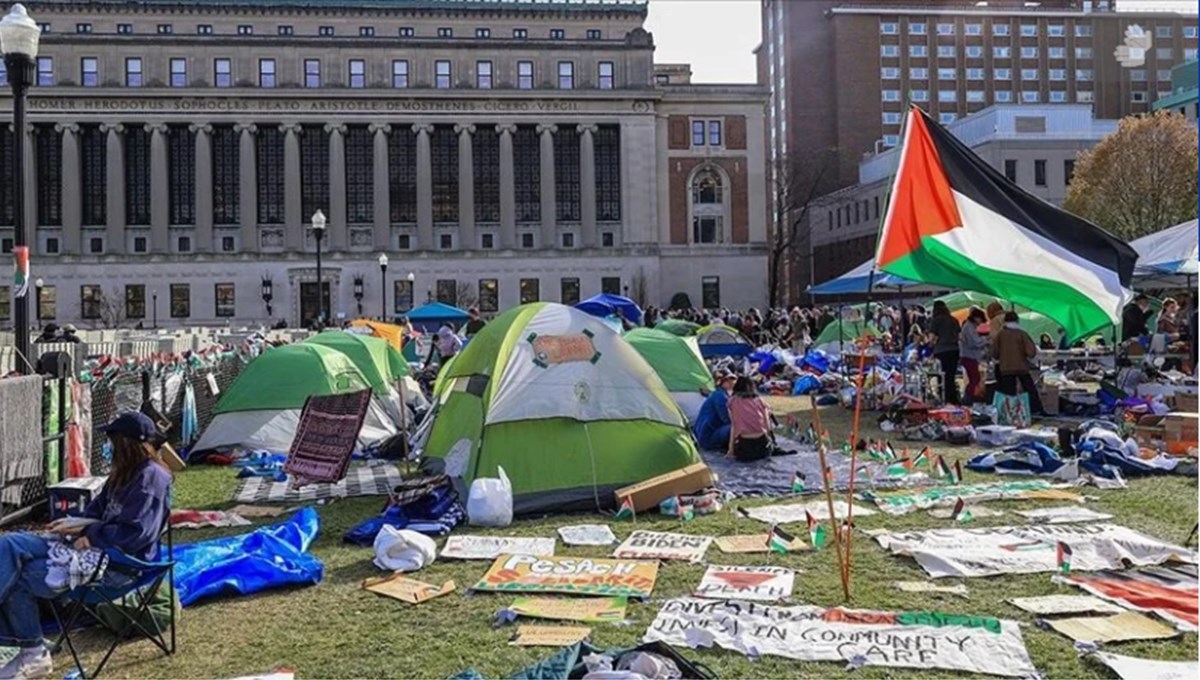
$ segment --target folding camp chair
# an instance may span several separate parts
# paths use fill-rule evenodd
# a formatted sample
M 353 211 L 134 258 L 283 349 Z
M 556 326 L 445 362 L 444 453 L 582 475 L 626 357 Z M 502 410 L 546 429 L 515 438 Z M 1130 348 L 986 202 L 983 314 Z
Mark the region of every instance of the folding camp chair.
M 114 550 L 108 550 L 108 565 L 105 577 L 94 583 L 82 585 L 69 591 L 52 603 L 52 609 L 61 633 L 51 649 L 56 653 L 65 641 L 82 679 L 98 676 L 120 643 L 132 634 L 149 639 L 167 655 L 174 655 L 176 648 L 176 612 L 174 583 L 173 538 L 168 514 L 166 528 L 160 536 L 158 561 L 144 562 Z M 110 646 L 97 666 L 90 672 L 86 670 L 71 636 L 74 629 L 86 627 L 92 620 L 112 636 Z M 150 607 L 164 582 L 168 588 L 170 611 L 168 630 L 163 630 L 158 619 L 150 612 Z M 110 585 L 113 576 L 122 577 L 116 585 Z M 125 602 L 133 602 L 131 608 Z

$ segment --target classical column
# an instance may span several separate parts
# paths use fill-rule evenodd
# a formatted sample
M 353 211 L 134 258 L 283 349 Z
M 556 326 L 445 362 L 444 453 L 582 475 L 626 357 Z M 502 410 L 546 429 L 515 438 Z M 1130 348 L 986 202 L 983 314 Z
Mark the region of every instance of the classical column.
M 61 133 L 61 164 L 60 169 L 61 191 L 60 195 L 63 238 L 62 254 L 77 255 L 81 253 L 81 204 L 82 188 L 80 172 L 79 128 L 78 124 L 56 124 L 55 131 Z M 27 204 L 27 211 L 37 215 L 36 204 Z
M 212 156 L 211 141 L 212 126 L 208 124 L 191 124 L 188 129 L 194 136 L 194 170 L 195 174 L 194 195 L 194 210 L 195 240 L 198 252 L 208 252 L 213 249 L 213 213 L 214 209 Z M 242 242 L 240 251 L 254 250 L 258 243 L 250 244 Z
M 120 124 L 102 124 L 99 131 L 107 133 L 106 150 L 106 183 L 107 187 L 106 202 L 106 253 L 125 253 L 125 226 L 126 222 L 125 203 L 125 182 L 123 133 L 125 127 Z
M 658 235 L 648 234 L 651 238 L 656 236 L 659 243 L 664 244 L 672 243 L 672 219 L 670 207 L 670 163 L 668 142 L 669 132 L 669 117 L 664 114 L 657 114 L 655 119 L 656 129 L 655 176 L 663 178 L 655 186 L 655 194 L 657 198 L 656 221 L 658 225 Z M 623 148 L 621 156 L 622 167 L 621 171 L 622 193 L 623 202 L 632 192 L 626 165 L 627 160 Z M 622 209 L 622 225 L 629 225 L 631 217 L 628 210 Z M 621 140 L 623 146 L 627 129 L 623 124 L 621 130 Z M 631 231 L 628 226 L 623 226 L 622 233 L 627 236 Z M 627 202 L 622 207 L 629 206 Z M 680 243 L 686 243 L 686 238 Z
M 150 244 L 152 253 L 169 253 L 169 224 L 170 218 L 169 205 L 168 158 L 167 139 L 166 141 L 167 126 L 163 123 L 153 123 L 144 125 L 145 132 L 150 133 L 151 201 L 151 235 Z
M 238 124 L 233 128 L 240 133 L 239 144 L 239 211 L 241 238 L 241 249 L 245 252 L 256 252 L 259 248 L 257 197 L 257 172 L 255 135 L 258 128 L 253 124 Z
M 456 125 L 454 129 L 459 135 L 458 170 L 458 198 L 459 250 L 473 250 L 479 247 L 475 226 L 474 176 L 473 169 L 473 141 L 474 125 Z
M 369 125 L 368 130 L 374 135 L 373 140 L 373 239 L 376 250 L 390 250 L 390 184 L 388 136 L 391 131 L 391 125 L 374 123 Z
M 349 244 L 347 217 L 346 177 L 345 156 L 345 141 L 346 125 L 330 123 L 323 128 L 329 135 L 329 211 L 328 215 L 330 231 L 330 251 L 346 251 Z
M 554 135 L 557 130 L 557 126 L 549 124 L 541 124 L 537 126 L 537 131 L 540 136 L 540 185 L 542 236 L 542 248 L 557 248 L 556 222 L 555 169 Z
M 499 170 L 500 212 L 500 247 L 504 249 L 511 249 L 516 247 L 516 219 L 513 135 L 516 131 L 516 124 L 502 124 L 496 126 L 496 130 L 499 134 L 499 158 L 500 166 Z
M 305 226 L 311 216 L 302 214 L 303 205 L 299 135 L 302 128 L 297 122 L 279 125 L 279 130 L 284 133 L 284 208 L 285 242 L 288 251 L 303 251 L 305 246 Z M 318 206 L 323 210 L 328 210 L 329 206 Z
M 581 246 L 587 248 L 598 246 L 597 234 L 596 175 L 595 158 L 594 135 L 598 128 L 593 124 L 583 124 L 578 126 L 580 134 L 581 227 Z
M 417 249 L 430 250 L 434 249 L 433 236 L 432 179 L 431 152 L 431 142 L 430 137 L 433 130 L 433 124 L 415 124 L 411 127 L 417 135 L 416 143 L 417 183 Z

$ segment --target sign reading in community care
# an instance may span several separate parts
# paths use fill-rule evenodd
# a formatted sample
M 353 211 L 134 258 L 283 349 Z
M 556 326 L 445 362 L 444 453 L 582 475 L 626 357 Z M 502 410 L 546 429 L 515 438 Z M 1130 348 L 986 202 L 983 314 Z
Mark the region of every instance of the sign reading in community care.
M 831 609 L 809 606 L 784 607 L 747 602 L 678 598 L 666 602 L 644 635 L 644 642 L 660 641 L 680 647 L 711 642 L 717 646 L 742 652 L 784 657 L 804 661 L 857 662 L 867 666 L 939 669 L 1024 678 L 1036 673 L 1016 623 L 988 617 L 947 615 L 936 612 L 880 612 Z
M 1077 494 L 1055 488 L 1046 480 L 1019 481 L 935 487 L 900 493 L 876 494 L 875 503 L 883 512 L 893 515 L 901 515 L 918 510 L 939 506 L 953 506 L 961 499 L 968 505 L 994 500 L 1026 500 L 1031 499 L 1080 501 Z
M 964 529 L 941 529 L 917 532 L 880 532 L 874 536 L 881 546 L 895 554 L 911 556 L 932 577 L 974 577 L 1004 574 L 1050 572 L 1058 570 L 1057 546 L 1060 542 L 1071 548 L 1071 571 L 1091 571 L 1123 568 L 1125 562 L 1138 566 L 1154 565 L 1173 560 L 1191 563 L 1197 563 L 1197 554 L 1184 547 L 1169 544 L 1121 526 L 1110 524 L 1064 524 Z
M 791 596 L 794 585 L 794 570 L 772 566 L 709 566 L 694 594 L 699 597 L 722 599 L 730 599 L 764 601 L 777 601 Z
M 694 562 L 701 561 L 713 539 L 712 537 L 673 533 L 639 530 L 632 533 L 614 552 L 614 557 L 621 558 L 673 560 L 682 560 Z
M 553 592 L 573 594 L 634 597 L 649 597 L 654 588 L 659 563 L 633 560 L 567 557 L 540 557 L 525 555 L 507 555 L 498 558 L 484 575 L 474 586 L 473 590 L 508 592 Z
M 474 560 L 493 559 L 506 554 L 518 554 L 540 556 L 554 555 L 555 539 L 536 537 L 507 537 L 463 535 L 449 537 L 441 553 L 441 558 Z
M 564 598 L 542 597 L 517 597 L 510 609 L 519 616 L 557 620 L 578 621 L 592 623 L 614 623 L 624 620 L 627 606 L 627 599 L 623 597 L 580 597 Z

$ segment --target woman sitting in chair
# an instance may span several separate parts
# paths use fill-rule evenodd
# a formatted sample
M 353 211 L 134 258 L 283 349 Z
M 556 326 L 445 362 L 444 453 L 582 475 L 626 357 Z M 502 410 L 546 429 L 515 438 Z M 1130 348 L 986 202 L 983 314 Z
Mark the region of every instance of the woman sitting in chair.
M 157 555 L 158 541 L 168 516 L 171 475 L 151 442 L 158 436 L 152 420 L 140 413 L 125 413 L 99 430 L 107 433 L 112 446 L 112 467 L 107 482 L 99 494 L 87 507 L 82 517 L 59 519 L 48 525 L 46 533 L 13 533 L 0 536 L 0 646 L 20 647 L 20 653 L 0 670 L 0 679 L 41 677 L 53 672 L 51 657 L 43 642 L 37 598 L 53 598 L 65 592 L 65 586 L 53 587 L 47 583 L 47 577 L 57 585 L 50 553 L 55 542 L 69 543 L 72 550 L 84 552 L 92 548 L 118 551 L 139 560 L 153 560 Z

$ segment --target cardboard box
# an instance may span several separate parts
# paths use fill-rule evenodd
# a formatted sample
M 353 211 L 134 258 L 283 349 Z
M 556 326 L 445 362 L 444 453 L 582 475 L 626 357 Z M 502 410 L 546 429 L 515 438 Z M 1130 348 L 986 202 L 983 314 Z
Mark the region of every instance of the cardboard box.
M 619 489 L 614 492 L 618 508 L 627 498 L 631 500 L 635 513 L 657 508 L 660 502 L 672 496 L 694 493 L 716 484 L 716 475 L 703 463 L 696 463 L 672 472 L 649 479 L 642 482 Z
M 1138 445 L 1143 448 L 1158 449 L 1164 441 L 1165 431 L 1163 424 L 1165 416 L 1153 415 L 1144 415 L 1138 420 L 1133 432 L 1133 436 Z
M 1166 451 L 1171 454 L 1178 455 L 1186 455 L 1190 449 L 1198 448 L 1197 440 L 1200 433 L 1200 416 L 1195 413 L 1170 413 L 1163 417 L 1163 439 Z
M 173 448 L 170 444 L 165 443 L 159 448 L 159 453 L 163 461 L 170 470 L 174 472 L 181 472 L 186 468 L 186 464 Z
M 1196 414 L 1200 409 L 1200 398 L 1195 394 L 1189 394 L 1177 392 L 1174 397 L 1174 410 L 1180 412 L 1185 413 Z
M 69 516 L 77 516 L 82 514 L 88 505 L 100 492 L 108 478 L 107 477 L 81 477 L 66 480 L 48 487 L 51 520 Z

